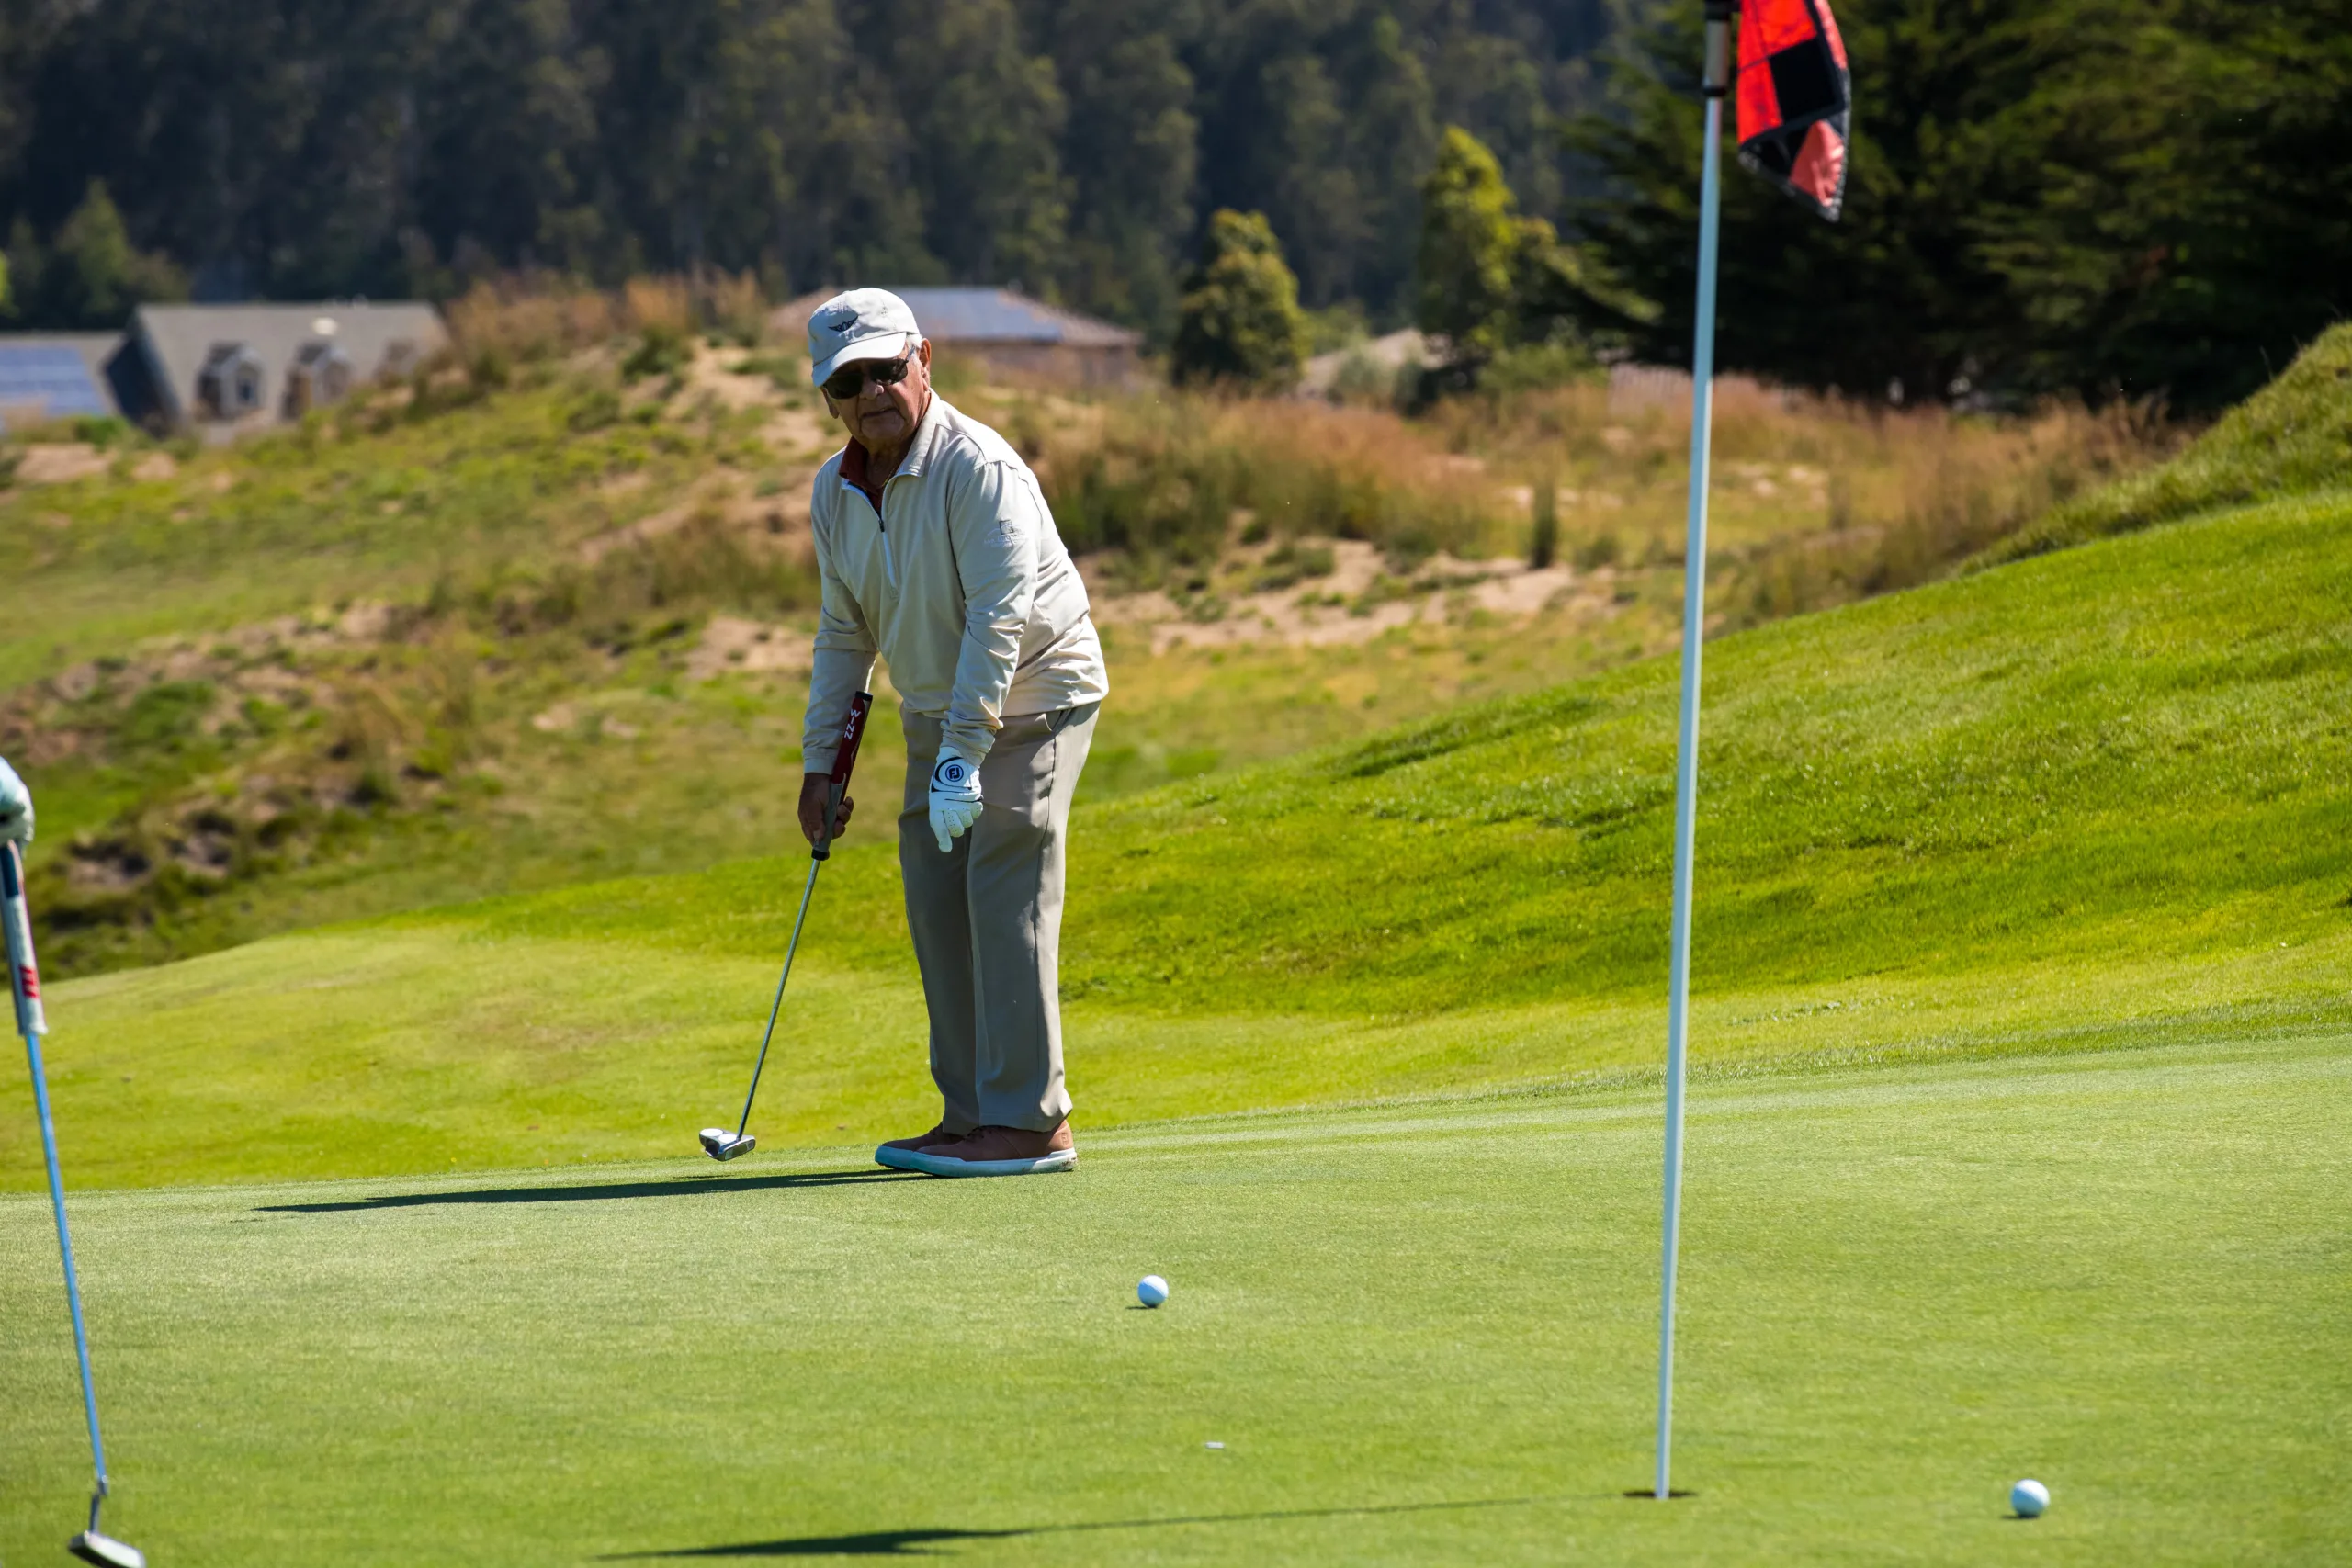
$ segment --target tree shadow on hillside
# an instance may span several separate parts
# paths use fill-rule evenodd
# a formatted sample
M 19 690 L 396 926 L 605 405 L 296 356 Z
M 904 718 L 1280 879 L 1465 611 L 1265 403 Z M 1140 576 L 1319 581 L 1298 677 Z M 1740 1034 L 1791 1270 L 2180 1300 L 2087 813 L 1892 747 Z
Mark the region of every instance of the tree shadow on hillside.
M 1190 1516 L 991 1529 L 940 1528 L 876 1531 L 853 1535 L 800 1537 L 763 1541 L 608 1554 L 600 1561 L 629 1561 L 697 1558 L 941 1556 L 927 1549 L 932 1544 L 1171 1527 L 1372 1517 L 1519 1506 L 1560 1499 L 1520 1498 L 1334 1507 Z
M 920 1181 L 929 1179 L 913 1172 L 856 1171 L 796 1173 L 601 1184 L 555 1185 L 387 1195 L 343 1201 L 256 1206 L 257 1213 L 357 1213 L 424 1206 L 584 1201 L 683 1196 L 775 1189 L 820 1188 L 877 1182 Z

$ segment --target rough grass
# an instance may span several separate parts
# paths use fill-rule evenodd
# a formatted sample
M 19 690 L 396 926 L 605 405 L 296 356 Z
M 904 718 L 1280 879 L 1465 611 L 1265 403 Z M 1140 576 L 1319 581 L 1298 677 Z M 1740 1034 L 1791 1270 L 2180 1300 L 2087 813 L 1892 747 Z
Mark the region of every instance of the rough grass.
M 2066 504 L 1984 552 L 1983 565 L 2012 560 L 2270 496 L 2352 487 L 2352 324 L 2336 326 L 2314 340 L 2275 381 L 2228 414 L 2173 461 Z
M 1583 567 L 1654 568 L 1679 564 L 1686 489 L 1689 408 L 1617 399 L 1595 384 L 1444 402 L 1421 418 L 1307 400 L 1239 400 L 1181 394 L 1116 400 L 1056 421 L 1038 404 L 1006 409 L 1007 424 L 1038 463 L 1064 533 L 1075 548 L 1102 551 L 1116 581 L 1180 588 L 1216 564 L 1235 537 L 1367 539 L 1407 564 L 1442 549 L 1466 556 L 1530 553 L 1536 524 L 1535 491 L 1553 488 L 1560 558 Z M 2174 434 L 2142 408 L 2051 404 L 2026 416 L 1996 418 L 1930 408 L 1905 411 L 1734 387 L 1718 401 L 1712 532 L 1716 615 L 1740 626 L 1917 584 L 2030 523 L 2052 506 L 2137 469 L 2169 449 Z
M 471 400 L 459 412 L 410 413 L 427 389 L 399 388 L 283 434 L 191 458 L 167 478 L 104 477 L 0 496 L 0 527 L 25 544 L 11 576 L 40 594 L 40 616 L 13 618 L 0 635 L 0 692 L 86 659 L 120 656 L 141 637 L 223 631 L 245 623 L 357 599 L 424 600 L 438 581 L 460 590 L 505 575 L 536 576 L 566 562 L 584 540 L 633 524 L 675 502 L 699 476 L 768 462 L 751 419 L 713 410 L 694 420 L 650 419 L 597 378 L 554 378 L 538 386 Z
M 1317 536 L 1369 540 L 1402 558 L 1418 560 L 1442 548 L 1481 555 L 1512 539 L 1508 506 L 1476 465 L 1455 460 L 1427 431 L 1392 414 L 1303 401 L 1227 399 L 1206 394 L 1173 394 L 1116 400 L 1033 442 L 1059 528 L 1075 551 L 1120 551 L 1122 576 L 1147 587 L 1157 583 L 1170 568 L 1214 565 L 1239 532 L 1250 537 Z
M 1679 1359 L 1677 1504 L 1626 1499 L 1650 1474 L 1659 1126 L 1655 1093 L 1615 1090 L 1470 1105 L 1182 1123 L 1090 1138 L 1078 1173 L 1028 1183 L 934 1183 L 874 1172 L 862 1151 L 474 1178 L 81 1195 L 74 1208 L 117 1487 L 108 1526 L 169 1564 L 498 1562 L 918 1557 L 968 1563 L 2082 1563 L 2335 1562 L 2352 1527 L 2352 1472 L 2338 1426 L 2352 1388 L 2352 1278 L 2343 1240 L 2352 1039 L 2339 1035 L 2096 1055 L 1782 1076 L 1702 1087 L 1692 1101 Z M 1 1556 L 47 1561 L 79 1522 L 88 1472 L 45 1201 L 0 1200 Z M 2030 1526 L 2005 1517 L 2008 1483 L 2030 1473 L 2052 1487 L 2052 1513 Z M 1148 1270 L 1173 1282 L 1167 1308 L 1135 1310 L 1132 1283 Z M 69 1116 L 68 1169 L 105 1134 Z

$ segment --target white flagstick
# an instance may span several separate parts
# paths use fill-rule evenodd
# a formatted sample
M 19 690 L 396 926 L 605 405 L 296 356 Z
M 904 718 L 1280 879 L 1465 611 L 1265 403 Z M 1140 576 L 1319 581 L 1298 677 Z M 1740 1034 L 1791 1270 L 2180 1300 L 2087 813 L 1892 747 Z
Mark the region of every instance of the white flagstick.
M 1673 1351 L 1681 1179 L 1702 652 L 1703 634 L 1705 553 L 1719 228 L 1720 145 L 1723 101 L 1730 73 L 1729 0 L 1708 0 L 1706 19 L 1705 125 L 1692 375 L 1693 391 L 1675 829 L 1663 1214 L 1662 1267 L 1655 1496 L 1661 1501 L 1670 1497 Z

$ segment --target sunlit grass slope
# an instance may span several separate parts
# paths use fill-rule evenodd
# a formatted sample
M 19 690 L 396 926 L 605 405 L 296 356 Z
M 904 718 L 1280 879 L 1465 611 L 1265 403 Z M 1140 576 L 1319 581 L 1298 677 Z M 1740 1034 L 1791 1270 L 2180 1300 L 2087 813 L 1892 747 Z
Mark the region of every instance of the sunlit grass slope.
M 2290 501 L 2067 552 L 1719 641 L 1709 648 L 1696 955 L 1701 1058 L 2012 1047 L 2291 1026 L 2352 1014 L 2352 512 L 2327 501 Z M 1675 668 L 1663 660 L 1347 748 L 1080 812 L 1064 974 L 1080 1122 L 1541 1083 L 1657 1061 L 1664 969 Z M 738 1092 L 805 863 L 785 859 L 684 877 L 610 883 L 271 942 L 192 963 L 57 987 L 59 1097 L 84 1179 L 121 1183 L 517 1164 L 650 1155 L 682 1146 Z M 824 884 L 759 1125 L 772 1142 L 873 1135 L 926 1117 L 922 1010 L 907 957 L 884 803 L 875 799 Z M 0 1125 L 7 1181 L 38 1180 L 30 1140 Z
M 2058 961 L 2119 963 L 2336 939 L 2351 932 L 2352 704 L 2352 509 L 2293 501 L 1773 626 L 1710 646 L 1702 750 L 1698 983 L 1702 989 L 1797 986 Z M 1173 1015 L 1417 1013 L 1646 993 L 1664 961 L 1676 666 L 1662 659 L 1528 699 L 1468 709 L 1362 745 L 1104 806 L 1081 818 L 1063 981 L 1071 997 Z M 485 938 L 607 939 L 713 954 L 777 952 L 791 906 L 786 868 L 747 865 L 699 878 L 598 886 L 455 915 Z M 824 942 L 832 961 L 893 964 L 904 942 L 888 865 L 880 855 L 848 863 L 827 894 Z
M 2041 519 L 1988 548 L 1985 562 L 2015 559 L 2113 534 L 2130 531 L 2267 497 L 2352 488 L 2352 324 L 2341 324 L 2316 338 L 2276 380 L 2229 413 L 2186 451 L 2164 465 L 2054 508 Z

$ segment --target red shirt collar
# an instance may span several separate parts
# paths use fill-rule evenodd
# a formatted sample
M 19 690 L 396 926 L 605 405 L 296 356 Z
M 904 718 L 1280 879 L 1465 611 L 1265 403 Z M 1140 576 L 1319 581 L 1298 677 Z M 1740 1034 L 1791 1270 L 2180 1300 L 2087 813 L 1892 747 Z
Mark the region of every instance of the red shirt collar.
M 859 490 L 867 497 L 878 514 L 881 509 L 883 487 L 888 476 L 881 480 L 871 479 L 869 453 L 854 437 L 846 442 L 841 457 L 839 472 L 842 481 Z
M 841 456 L 838 471 L 842 481 L 865 492 L 879 511 L 881 491 L 890 475 L 875 481 L 870 476 L 870 455 L 856 439 L 853 437 L 846 441 Z M 929 398 L 915 437 L 897 471 L 900 473 L 919 473 L 922 466 L 916 451 L 923 440 L 938 401 L 935 391 Z

